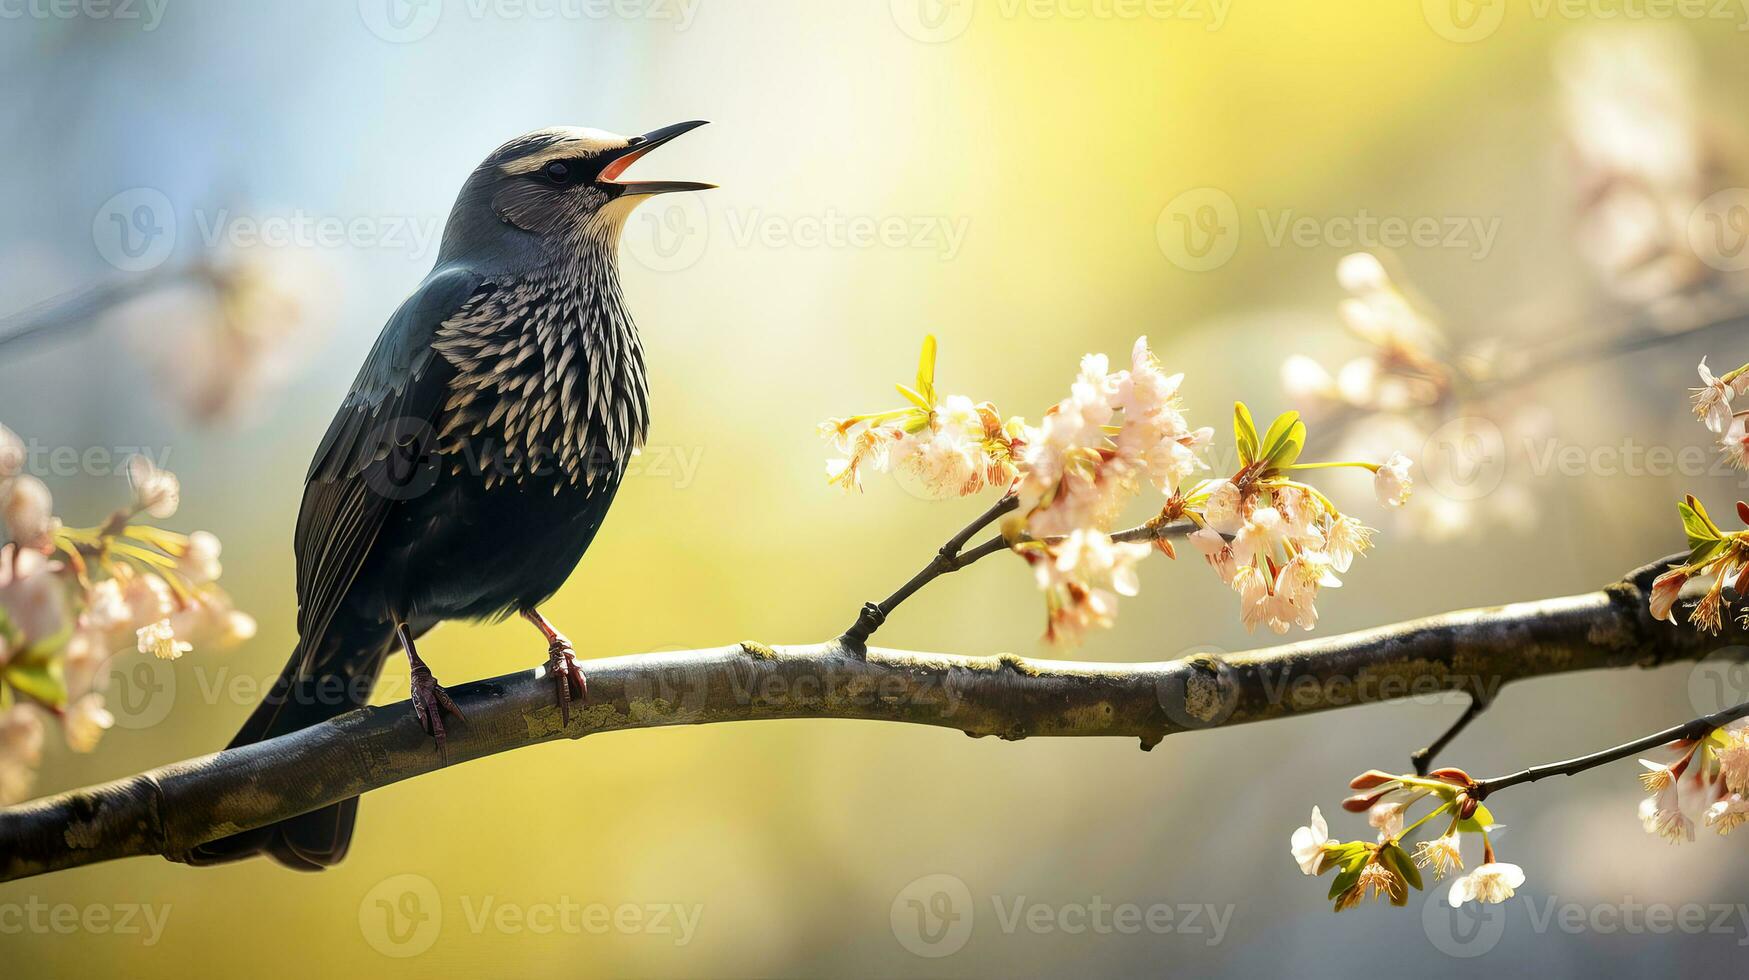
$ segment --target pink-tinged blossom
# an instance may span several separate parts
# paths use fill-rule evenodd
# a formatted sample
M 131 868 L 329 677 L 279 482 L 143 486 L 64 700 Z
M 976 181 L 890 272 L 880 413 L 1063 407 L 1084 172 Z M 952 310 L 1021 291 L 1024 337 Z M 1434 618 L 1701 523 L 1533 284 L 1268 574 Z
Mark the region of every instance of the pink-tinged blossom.
M 1693 841 L 1695 836 L 1694 822 L 1681 810 L 1676 781 L 1672 781 L 1667 787 L 1643 799 L 1639 808 L 1639 815 L 1645 832 L 1662 838 L 1672 844 Z
M 9 532 L 12 539 L 22 547 L 41 550 L 48 547 L 55 528 L 52 497 L 47 487 L 35 476 L 24 474 L 15 477 L 0 486 L 0 521 Z
M 1236 485 L 1229 480 L 1224 480 L 1212 486 L 1202 515 L 1210 528 L 1223 534 L 1236 534 L 1243 525 L 1245 520 L 1242 506 L 1242 496 Z
M 1724 458 L 1733 465 L 1740 468 L 1749 469 L 1749 424 L 1749 416 L 1738 416 L 1732 418 L 1720 441 L 1720 451 Z
M 1231 585 L 1236 571 L 1236 561 L 1230 545 L 1222 535 L 1208 527 L 1203 527 L 1189 535 L 1189 539 L 1216 571 L 1223 583 Z
M 1665 572 L 1654 579 L 1649 603 L 1651 612 L 1654 618 L 1675 623 L 1673 607 L 1690 575 L 1679 568 Z
M 1735 393 L 1732 385 L 1713 375 L 1703 356 L 1697 368 L 1702 385 L 1692 390 L 1693 411 L 1696 417 L 1704 423 L 1709 430 L 1715 433 L 1724 433 L 1732 418 L 1731 399 Z

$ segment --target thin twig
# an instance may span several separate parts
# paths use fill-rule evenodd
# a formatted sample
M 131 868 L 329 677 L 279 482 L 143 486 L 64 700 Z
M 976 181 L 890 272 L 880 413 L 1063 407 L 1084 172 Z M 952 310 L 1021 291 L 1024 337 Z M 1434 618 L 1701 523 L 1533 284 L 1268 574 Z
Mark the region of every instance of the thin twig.
M 1677 741 L 1697 741 L 1706 737 L 1718 728 L 1749 715 L 1749 701 L 1612 748 L 1560 762 L 1531 767 L 1509 775 L 1477 781 L 1468 794 L 1479 801 L 1498 791 L 1552 776 L 1569 776 L 1631 757 Z
M 841 636 L 841 640 L 853 650 L 863 648 L 867 641 L 897 607 L 914 593 L 941 575 L 956 571 L 983 555 L 962 561 L 960 553 L 967 542 L 979 532 L 1018 506 L 1018 497 L 1012 493 L 1007 493 L 945 543 L 927 565 L 885 600 L 879 603 L 865 603 L 855 623 Z
M 1492 703 L 1486 696 L 1478 692 L 1472 691 L 1469 696 L 1470 700 L 1461 716 L 1437 738 L 1427 746 L 1411 754 L 1411 761 L 1418 776 L 1425 777 L 1431 768 L 1432 759 L 1445 748 L 1475 720 Z
M 967 550 L 963 550 L 972 537 L 1018 506 L 1018 498 L 1011 493 L 1004 496 L 976 519 L 958 532 L 941 547 L 927 565 L 885 600 L 879 603 L 865 603 L 855 622 L 839 639 L 853 650 L 863 646 L 901 603 L 938 577 L 963 569 L 990 555 L 1010 549 L 1011 543 L 1000 533 Z M 1192 533 L 1198 525 L 1186 519 L 1162 523 L 1153 521 L 1112 533 L 1112 540 L 1120 542 L 1159 541 Z M 1023 534 L 1015 543 L 1037 540 Z M 1046 543 L 1056 543 L 1061 538 L 1045 538 Z
M 53 335 L 58 339 L 65 339 L 94 324 L 101 315 L 122 304 L 175 281 L 187 273 L 155 274 L 106 283 L 77 292 L 57 297 L 0 319 L 0 348 L 10 348 Z

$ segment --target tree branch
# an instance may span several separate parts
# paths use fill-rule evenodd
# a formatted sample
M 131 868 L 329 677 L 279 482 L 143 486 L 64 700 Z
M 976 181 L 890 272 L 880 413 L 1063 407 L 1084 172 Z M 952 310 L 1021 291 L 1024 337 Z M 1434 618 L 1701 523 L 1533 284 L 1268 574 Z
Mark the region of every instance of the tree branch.
M 0 881 L 123 857 L 153 854 L 178 859 L 198 844 L 290 817 L 445 767 L 542 742 L 618 730 L 784 718 L 864 719 L 937 726 L 1006 739 L 1067 736 L 1125 736 L 1139 739 L 1145 750 L 1174 732 L 1261 721 L 1448 690 L 1491 689 L 1512 681 L 1579 670 L 1657 665 L 1696 658 L 1749 639 L 1735 623 L 1719 638 L 1651 619 L 1645 597 L 1656 563 L 1603 591 L 1441 615 L 1380 628 L 1225 656 L 1203 654 L 1159 663 L 1107 664 L 851 649 L 842 641 L 777 649 L 750 642 L 722 648 L 601 659 L 588 662 L 590 702 L 563 728 L 549 683 L 537 669 L 451 688 L 467 720 L 449 734 L 447 759 L 440 758 L 406 702 L 363 709 L 286 736 L 0 810 Z

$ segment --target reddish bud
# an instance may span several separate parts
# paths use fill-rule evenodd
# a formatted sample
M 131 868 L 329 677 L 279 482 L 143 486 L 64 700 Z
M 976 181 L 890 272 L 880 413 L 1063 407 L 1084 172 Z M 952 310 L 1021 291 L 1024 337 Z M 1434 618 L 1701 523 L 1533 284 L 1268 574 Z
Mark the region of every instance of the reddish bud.
M 1375 769 L 1370 769 L 1353 778 L 1349 784 L 1351 789 L 1360 790 L 1374 789 L 1386 783 L 1398 781 L 1398 776 Z
M 1474 781 L 1465 770 L 1454 767 L 1445 767 L 1428 773 L 1429 777 L 1455 785 L 1467 787 L 1474 785 Z
M 1384 794 L 1378 793 L 1373 795 L 1360 794 L 1346 798 L 1342 803 L 1343 810 L 1354 813 L 1363 813 L 1370 810 Z
M 1736 505 L 1738 516 L 1745 524 L 1749 524 L 1749 503 L 1739 500 Z
M 1479 802 L 1466 794 L 1461 797 L 1458 807 L 1458 814 L 1461 819 L 1467 820 L 1473 818 L 1479 806 Z

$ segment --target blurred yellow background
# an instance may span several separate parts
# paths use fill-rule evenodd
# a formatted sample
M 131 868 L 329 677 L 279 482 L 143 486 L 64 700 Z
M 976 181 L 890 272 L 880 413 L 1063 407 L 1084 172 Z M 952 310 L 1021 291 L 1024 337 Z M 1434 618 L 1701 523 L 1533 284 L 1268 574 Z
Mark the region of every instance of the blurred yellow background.
M 232 4 L 169 0 L 158 21 L 24 15 L 0 24 L 10 144 L 0 183 L 0 298 L 8 311 L 114 276 L 91 218 L 118 192 L 151 187 L 172 202 L 179 259 L 201 251 L 215 222 L 256 216 L 361 219 L 369 234 L 341 244 L 284 246 L 318 271 L 285 385 L 229 425 L 196 426 L 154 388 L 152 350 L 175 324 L 136 316 L 52 345 L 0 353 L 0 422 L 47 445 L 157 447 L 183 479 L 185 505 L 171 526 L 220 535 L 229 588 L 262 630 L 234 653 L 195 652 L 173 666 L 173 708 L 162 719 L 126 713 L 94 755 L 52 747 L 37 789 L 52 792 L 216 750 L 293 645 L 292 524 L 309 455 L 381 323 L 436 257 L 412 232 L 438 227 L 466 173 L 495 145 L 529 128 L 570 123 L 630 133 L 693 117 L 713 122 L 639 165 L 640 175 L 716 181 L 720 191 L 654 203 L 627 227 L 623 281 L 649 353 L 655 423 L 650 446 L 582 566 L 546 611 L 590 655 L 829 636 L 911 574 L 979 504 L 923 501 L 880 478 L 859 498 L 826 487 L 818 419 L 887 406 L 928 331 L 940 337 L 939 384 L 1032 417 L 1065 394 L 1081 353 L 1123 354 L 1144 333 L 1183 384 L 1191 420 L 1229 437 L 1230 401 L 1244 397 L 1261 416 L 1288 407 L 1276 371 L 1287 354 L 1351 350 L 1336 321 L 1338 241 L 1269 241 L 1282 215 L 1472 218 L 1498 230 L 1490 244 L 1398 248 L 1394 261 L 1458 336 L 1562 337 L 1619 323 L 1622 311 L 1580 255 L 1554 59 L 1569 34 L 1609 27 L 1658 27 L 1680 38 L 1704 106 L 1730 121 L 1748 108 L 1743 11 L 1643 25 L 1514 0 L 1483 4 L 949 0 L 712 2 Z M 1475 968 L 1422 908 L 1367 907 L 1335 919 L 1286 853 L 1312 802 L 1332 811 L 1350 774 L 1397 767 L 1460 711 L 1461 699 L 1429 699 L 1172 739 L 1145 755 L 1131 741 L 972 740 L 950 731 L 847 722 L 785 722 L 613 734 L 517 752 L 382 790 L 363 801 L 352 855 L 335 871 L 304 877 L 261 862 L 202 871 L 140 858 L 0 886 L 0 906 L 146 904 L 167 912 L 161 937 L 21 927 L 0 937 L 7 976 L 128 974 L 616 975 L 1349 974 L 1355 964 L 1457 977 Z M 1705 474 L 1519 474 L 1541 517 L 1429 543 L 1372 508 L 1362 476 L 1321 481 L 1385 533 L 1323 608 L 1325 634 L 1471 605 L 1587 590 L 1680 545 L 1671 500 L 1689 489 L 1726 508 L 1742 479 Z M 1533 904 L 1749 903 L 1749 859 L 1735 838 L 1670 849 L 1639 830 L 1632 774 L 1619 767 L 1516 792 L 1498 808 Z M 1705 677 L 1680 669 L 1541 681 L 1513 688 L 1446 758 L 1488 773 L 1595 748 L 1695 714 Z M 1716 336 L 1554 376 L 1534 391 L 1566 445 L 1704 444 L 1681 402 L 1700 354 L 1738 364 L 1742 338 Z M 995 560 L 930 587 L 883 628 L 881 644 L 916 649 L 1042 655 L 1043 604 L 1019 562 Z M 1141 595 L 1073 657 L 1136 662 L 1275 642 L 1243 633 L 1231 595 L 1193 560 L 1146 564 Z M 1519 903 L 1481 962 L 1562 977 L 1650 968 L 1683 973 L 1739 963 L 1749 917 L 1721 936 L 1542 927 Z M 544 650 L 525 624 L 443 626 L 421 649 L 446 683 L 534 667 Z M 1219 913 L 1165 934 L 1003 924 L 1014 904 L 1208 907 Z M 1230 260 L 1197 272 L 1173 244 L 1172 201 L 1198 187 L 1224 194 L 1240 220 Z M 970 936 L 949 956 L 905 929 L 906 890 L 930 874 L 963 881 L 973 912 Z M 545 912 L 571 903 L 696 911 L 696 928 L 537 929 Z M 63 516 L 95 519 L 126 496 L 119 476 L 48 477 Z M 882 244 L 847 237 L 872 222 L 904 231 Z M 405 670 L 395 661 L 378 700 L 404 697 Z

